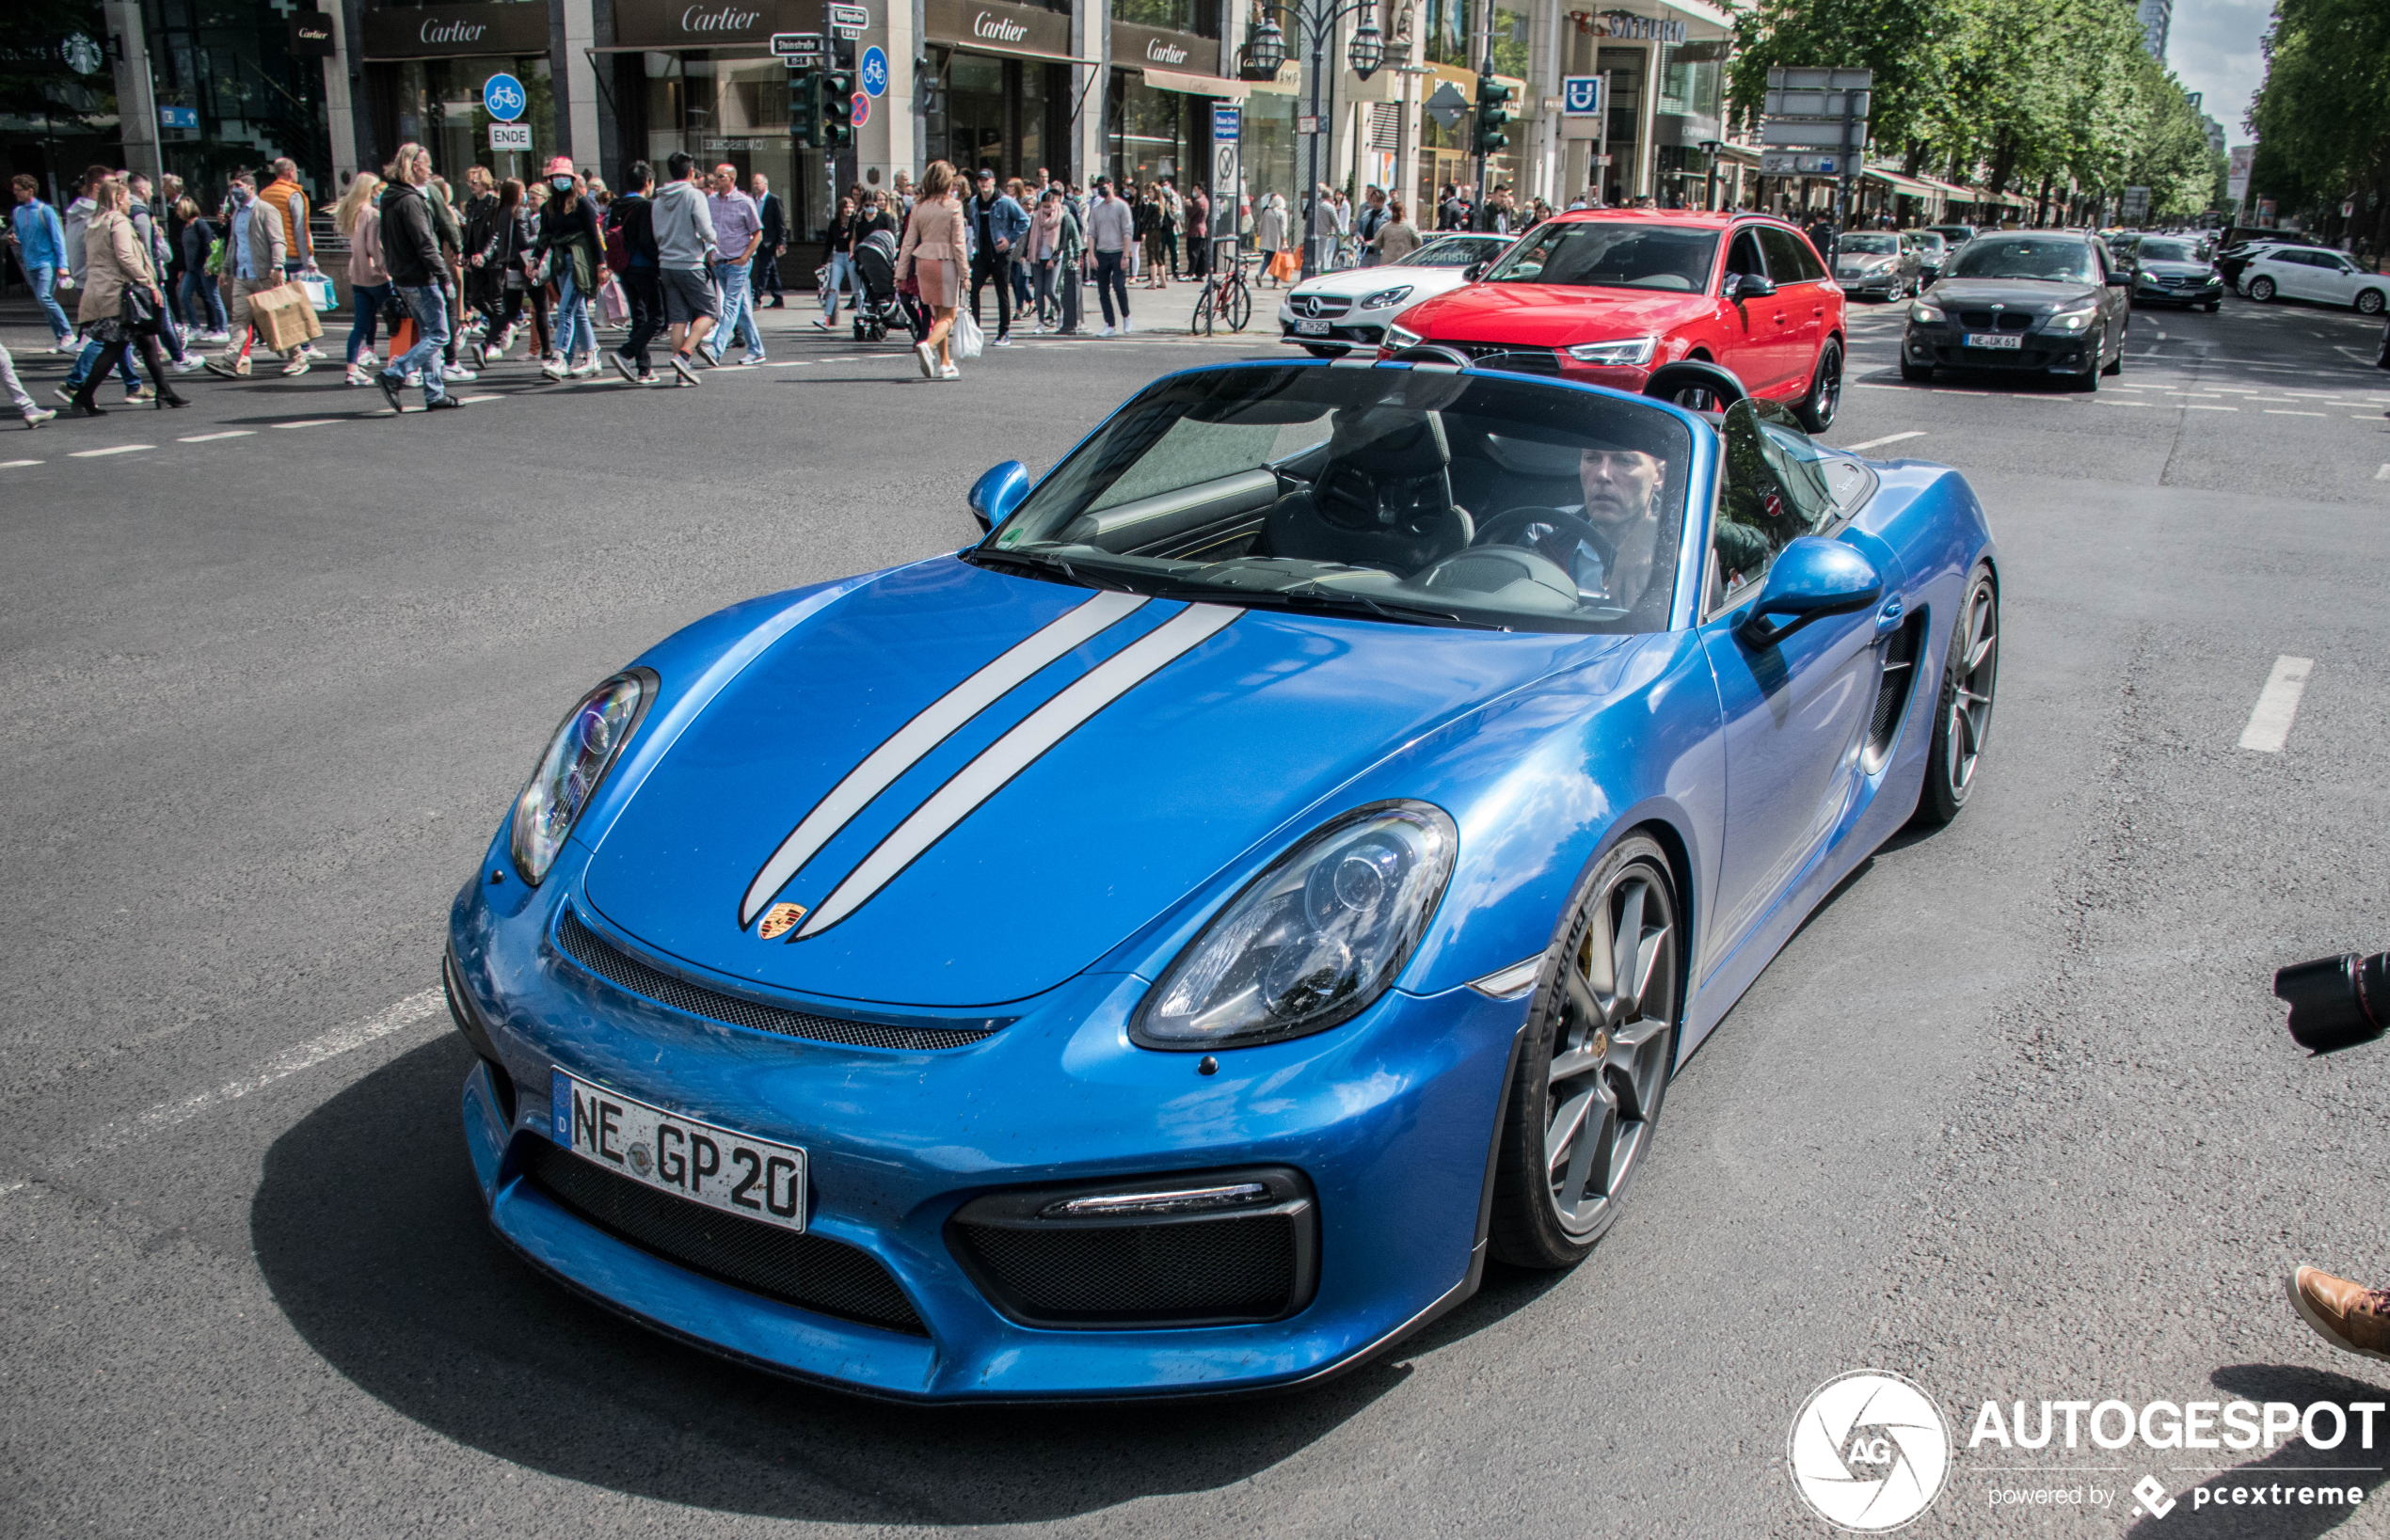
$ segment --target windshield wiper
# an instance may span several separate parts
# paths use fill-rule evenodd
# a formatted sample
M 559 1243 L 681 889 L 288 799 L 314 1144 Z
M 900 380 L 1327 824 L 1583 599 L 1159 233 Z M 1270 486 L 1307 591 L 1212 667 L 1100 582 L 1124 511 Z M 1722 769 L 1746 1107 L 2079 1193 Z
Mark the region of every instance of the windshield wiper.
M 1068 580 L 1078 585 L 1107 591 L 1129 593 L 1142 592 L 1117 579 L 1097 577 L 1081 571 L 1065 559 L 1051 553 L 974 548 L 964 553 L 967 558 L 999 564 L 1009 563 L 1040 573 L 1058 571 Z
M 1382 618 L 1414 624 L 1428 620 L 1467 628 L 1506 631 L 1510 627 L 1492 622 L 1474 619 L 1450 611 L 1399 600 L 1389 602 L 1362 593 L 1320 588 L 1315 579 L 1300 588 L 1273 591 L 1276 596 L 1290 601 L 1309 601 L 1331 607 L 1360 607 Z

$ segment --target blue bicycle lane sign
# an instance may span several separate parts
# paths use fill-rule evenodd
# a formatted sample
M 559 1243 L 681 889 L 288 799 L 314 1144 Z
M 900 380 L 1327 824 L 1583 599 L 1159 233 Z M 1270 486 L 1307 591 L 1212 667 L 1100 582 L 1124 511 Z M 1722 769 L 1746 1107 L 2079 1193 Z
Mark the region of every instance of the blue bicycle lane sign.
M 511 122 L 520 117 L 527 104 L 527 95 L 520 82 L 510 73 L 501 72 L 490 76 L 485 85 L 484 99 L 486 110 L 492 119 L 503 122 Z

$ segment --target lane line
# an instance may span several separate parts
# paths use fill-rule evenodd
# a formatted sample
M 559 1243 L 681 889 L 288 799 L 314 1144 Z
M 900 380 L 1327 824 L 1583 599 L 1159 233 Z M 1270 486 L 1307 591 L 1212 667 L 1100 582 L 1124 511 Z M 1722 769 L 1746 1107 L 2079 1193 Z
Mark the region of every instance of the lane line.
M 2264 415 L 2291 415 L 2315 418 L 2322 418 L 2329 415 L 2323 412 L 2269 407 L 2265 409 Z
M 254 430 L 227 430 L 180 437 L 177 441 L 184 443 L 203 443 L 242 437 L 253 436 Z
M 373 1017 L 308 1040 L 265 1062 L 250 1074 L 183 1099 L 156 1104 L 128 1123 L 103 1128 L 78 1152 L 53 1163 L 63 1169 L 134 1141 L 171 1128 L 228 1102 L 237 1100 L 285 1078 L 409 1027 L 445 1010 L 442 990 L 431 989 L 403 999 Z
M 1845 447 L 1851 452 L 1856 452 L 1878 448 L 1914 438 L 1927 436 L 1926 430 L 1914 430 L 1883 437 Z
M 2385 463 L 2380 468 L 2373 479 L 2378 481 L 2390 482 L 2390 463 Z
M 316 419 L 312 420 L 302 420 L 274 423 L 268 426 L 279 430 L 298 429 L 323 425 L 328 425 L 347 420 L 343 419 Z
M 12 468 L 38 466 L 44 463 L 41 459 L 16 459 L 0 463 L 0 468 Z
M 497 393 L 486 393 L 457 397 L 460 405 L 467 405 L 503 399 L 502 395 Z
M 2212 405 L 2201 403 L 2186 403 L 2180 408 L 2184 410 L 2203 410 L 2231 412 L 2238 412 L 2239 407 L 2232 405 Z
M 72 452 L 71 457 L 85 458 L 108 456 L 117 454 L 151 450 L 156 446 L 146 444 L 126 444 L 116 446 Z
M 2313 659 L 2285 656 L 2278 657 L 2239 739 L 2240 748 L 2266 753 L 2281 753 L 2313 665 Z

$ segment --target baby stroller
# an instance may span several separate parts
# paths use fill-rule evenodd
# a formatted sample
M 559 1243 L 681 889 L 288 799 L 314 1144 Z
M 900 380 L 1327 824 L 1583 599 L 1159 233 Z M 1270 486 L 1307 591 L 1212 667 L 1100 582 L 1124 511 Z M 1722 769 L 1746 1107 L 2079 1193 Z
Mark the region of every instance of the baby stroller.
M 898 240 L 892 231 L 877 230 L 856 246 L 852 262 L 860 292 L 853 308 L 853 337 L 858 341 L 882 341 L 887 339 L 892 325 L 902 325 L 917 338 L 924 330 L 916 303 L 897 293 Z

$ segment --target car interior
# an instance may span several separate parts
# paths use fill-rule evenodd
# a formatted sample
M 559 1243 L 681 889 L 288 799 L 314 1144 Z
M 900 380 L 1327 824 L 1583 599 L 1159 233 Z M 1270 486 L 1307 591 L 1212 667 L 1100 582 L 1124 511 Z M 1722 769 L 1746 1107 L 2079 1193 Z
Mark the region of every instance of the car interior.
M 1488 281 L 1644 289 L 1693 293 L 1705 289 L 1718 243 L 1714 230 L 1601 223 L 1560 223 L 1542 226 L 1485 276 Z

